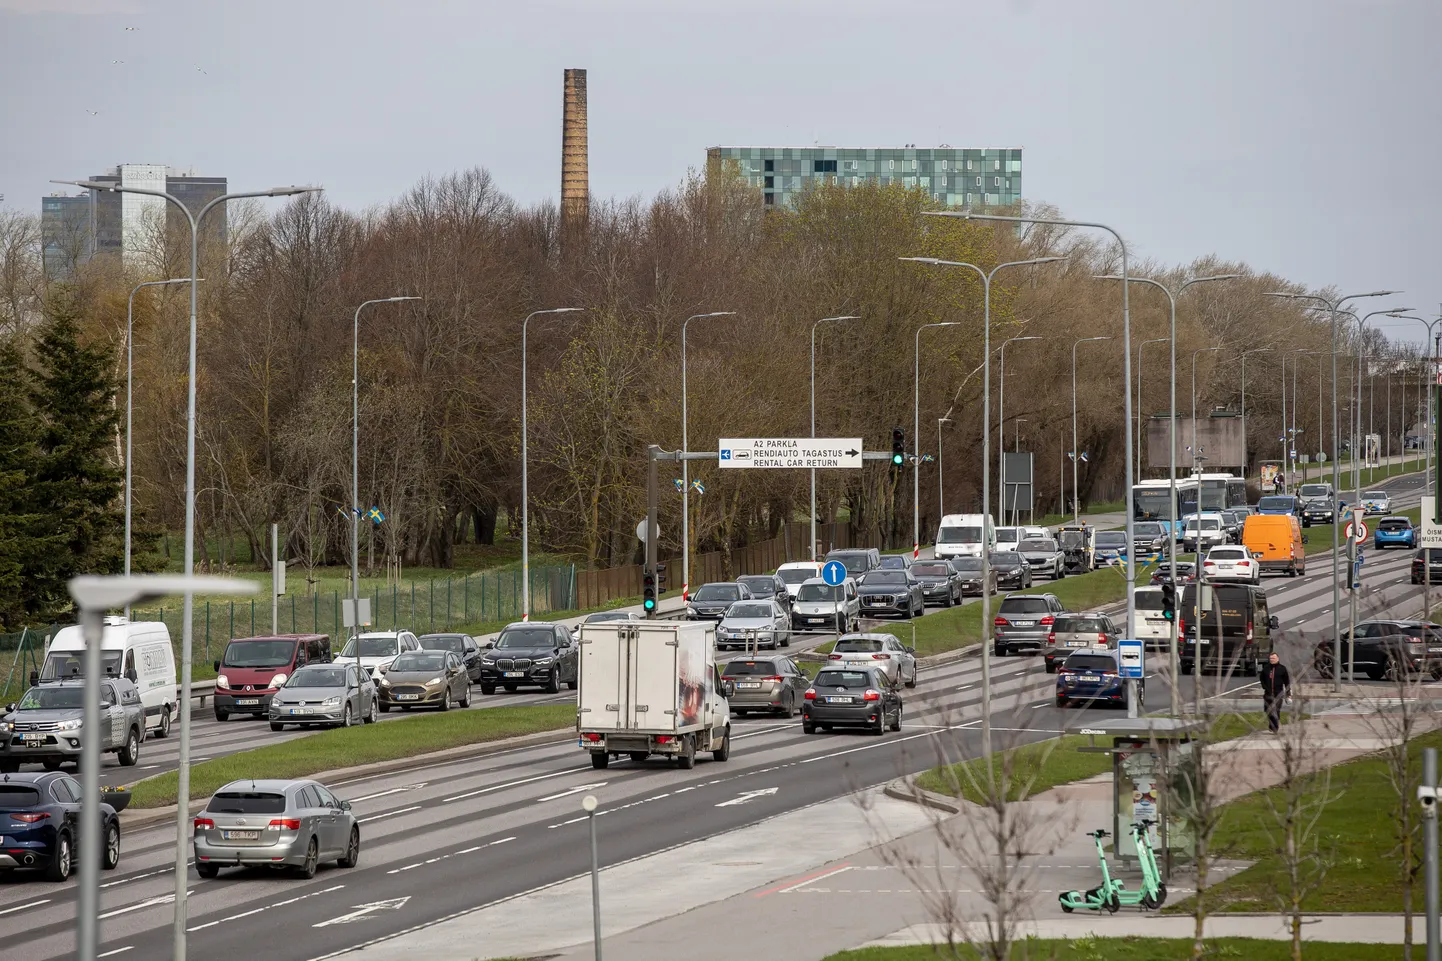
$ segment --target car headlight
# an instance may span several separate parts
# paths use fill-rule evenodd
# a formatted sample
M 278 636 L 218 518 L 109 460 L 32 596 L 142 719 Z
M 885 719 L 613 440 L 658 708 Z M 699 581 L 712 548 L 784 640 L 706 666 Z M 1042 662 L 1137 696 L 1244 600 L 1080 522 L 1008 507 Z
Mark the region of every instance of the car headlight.
M 58 722 L 57 727 L 58 730 L 77 730 L 81 728 L 83 723 L 83 719 L 70 719 Z
M 533 665 L 539 667 L 547 666 L 551 664 L 554 659 L 553 657 L 537 658 L 533 660 Z
M 284 685 L 288 678 L 288 674 L 281 672 L 283 673 L 277 673 L 270 681 L 269 687 L 274 689 L 279 688 Z
M 431 679 L 426 682 L 426 686 L 433 686 L 438 685 L 442 683 L 442 678 L 438 676 Z
M 0 720 L 0 733 L 9 733 L 13 727 L 10 721 Z
M 339 706 L 341 702 L 341 697 L 337 695 L 324 699 L 321 706 L 326 707 L 330 707 Z
M 229 688 L 230 686 L 227 675 L 223 674 L 217 674 L 215 681 L 216 687 Z
M 382 676 L 379 680 L 379 685 L 382 687 L 390 687 L 390 682 L 386 677 Z
M 481 660 L 483 664 L 491 665 L 495 664 L 497 657 L 495 654 L 485 654 Z

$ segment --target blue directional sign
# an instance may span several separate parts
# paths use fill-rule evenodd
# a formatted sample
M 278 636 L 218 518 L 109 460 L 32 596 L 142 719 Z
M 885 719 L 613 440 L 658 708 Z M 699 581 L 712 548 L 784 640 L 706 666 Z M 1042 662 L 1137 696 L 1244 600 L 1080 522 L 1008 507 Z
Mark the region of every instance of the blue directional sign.
M 843 583 L 847 575 L 847 570 L 841 562 L 832 560 L 824 564 L 821 571 L 822 578 L 827 585 L 837 586 Z
M 1135 679 L 1140 680 L 1144 678 L 1144 641 L 1137 639 L 1118 639 L 1119 667 L 1119 676 L 1124 679 Z

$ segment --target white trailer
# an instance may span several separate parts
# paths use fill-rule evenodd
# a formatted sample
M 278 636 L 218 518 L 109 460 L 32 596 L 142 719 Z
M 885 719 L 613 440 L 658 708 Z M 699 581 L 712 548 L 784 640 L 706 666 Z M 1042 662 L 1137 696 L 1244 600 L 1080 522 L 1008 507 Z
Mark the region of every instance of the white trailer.
M 696 754 L 708 750 L 716 761 L 726 761 L 730 751 L 729 694 L 732 682 L 721 678 L 716 661 L 715 624 L 708 621 L 650 621 L 646 622 L 606 622 L 583 626 L 580 632 L 578 718 L 579 746 L 589 752 L 594 768 L 606 768 L 613 757 L 627 756 L 638 763 L 655 754 L 671 758 L 684 770 L 693 767 Z

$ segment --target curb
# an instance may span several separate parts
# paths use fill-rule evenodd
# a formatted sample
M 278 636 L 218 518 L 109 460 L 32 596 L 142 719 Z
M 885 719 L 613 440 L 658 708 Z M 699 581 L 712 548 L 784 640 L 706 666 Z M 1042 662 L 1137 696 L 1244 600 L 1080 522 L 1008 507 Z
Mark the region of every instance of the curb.
M 489 756 L 520 748 L 566 743 L 571 740 L 570 729 L 557 729 L 469 745 L 463 745 L 438 751 L 387 761 L 381 761 L 309 774 L 305 778 L 326 783 L 338 780 L 353 779 L 369 775 L 400 773 L 454 760 L 464 760 Z M 129 810 L 120 813 L 122 827 L 127 830 L 139 829 L 174 820 L 178 810 L 178 803 L 163 807 Z M 204 809 L 207 799 L 190 801 L 191 814 Z
M 952 814 L 960 814 L 965 803 L 943 795 L 927 791 L 918 787 L 913 776 L 908 776 L 888 782 L 883 789 L 885 796 Z

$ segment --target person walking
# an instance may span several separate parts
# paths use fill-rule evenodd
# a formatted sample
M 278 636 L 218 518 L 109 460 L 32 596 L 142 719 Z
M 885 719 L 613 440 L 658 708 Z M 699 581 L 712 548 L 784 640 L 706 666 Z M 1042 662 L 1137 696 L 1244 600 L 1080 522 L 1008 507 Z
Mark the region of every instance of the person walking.
M 1283 702 L 1289 696 L 1291 683 L 1289 671 L 1280 661 L 1278 654 L 1274 650 L 1269 656 L 1268 664 L 1260 671 L 1260 684 L 1262 689 L 1264 709 L 1270 732 L 1277 735 L 1280 725 L 1280 714 Z

